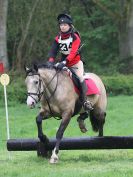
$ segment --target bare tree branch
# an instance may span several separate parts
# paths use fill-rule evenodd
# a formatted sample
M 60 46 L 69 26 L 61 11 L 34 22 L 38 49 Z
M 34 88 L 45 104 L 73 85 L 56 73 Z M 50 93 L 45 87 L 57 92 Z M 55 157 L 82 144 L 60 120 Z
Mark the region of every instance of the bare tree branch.
M 33 15 L 38 3 L 40 0 L 36 0 L 34 4 L 33 5 L 31 12 L 30 10 L 29 18 L 26 25 L 25 29 L 22 34 L 22 36 L 17 49 L 17 55 L 18 63 L 18 67 L 21 68 L 21 64 L 22 54 L 22 49 L 28 34 L 30 25 L 32 20 Z

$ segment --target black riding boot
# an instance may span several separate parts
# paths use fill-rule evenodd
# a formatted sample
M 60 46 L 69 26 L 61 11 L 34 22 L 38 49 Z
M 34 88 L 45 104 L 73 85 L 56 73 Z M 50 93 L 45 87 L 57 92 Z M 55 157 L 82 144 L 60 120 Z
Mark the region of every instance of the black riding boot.
M 91 102 L 87 100 L 86 93 L 87 89 L 86 86 L 85 81 L 84 81 L 80 83 L 81 85 L 81 101 L 83 106 L 86 111 L 94 110 L 93 109 Z

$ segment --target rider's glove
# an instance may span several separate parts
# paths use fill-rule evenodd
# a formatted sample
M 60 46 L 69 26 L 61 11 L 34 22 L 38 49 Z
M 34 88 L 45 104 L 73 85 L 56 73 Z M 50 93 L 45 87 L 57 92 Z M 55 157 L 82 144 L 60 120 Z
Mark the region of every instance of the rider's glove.
M 49 58 L 49 59 L 46 64 L 49 68 L 52 67 L 53 67 L 54 63 L 54 58 Z
M 50 68 L 54 66 L 54 62 L 51 62 L 47 61 L 46 64 L 48 68 Z
M 55 59 L 52 57 L 51 57 L 47 60 L 50 62 L 54 62 Z
M 61 61 L 63 62 L 59 62 L 55 64 L 55 66 L 58 70 L 62 70 L 63 66 L 64 68 L 66 64 L 66 61 Z

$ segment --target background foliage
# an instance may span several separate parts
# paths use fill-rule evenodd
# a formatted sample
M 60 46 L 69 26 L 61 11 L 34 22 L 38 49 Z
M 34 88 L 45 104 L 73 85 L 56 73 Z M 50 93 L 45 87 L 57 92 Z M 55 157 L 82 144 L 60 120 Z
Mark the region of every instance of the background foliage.
M 83 50 L 83 57 L 86 64 L 85 68 L 94 72 L 102 74 L 105 73 L 119 73 L 118 63 L 120 62 L 118 55 L 118 27 L 112 18 L 102 11 L 93 2 L 89 0 L 85 1 L 85 7 L 82 1 L 78 0 L 72 1 L 74 0 L 60 0 L 56 1 L 50 0 L 49 1 L 43 0 L 31 1 L 33 0 L 9 0 L 8 19 L 7 23 L 8 27 L 7 31 L 8 33 L 8 50 L 10 65 L 13 70 L 19 69 L 20 71 L 25 63 L 30 64 L 36 61 L 47 61 L 47 54 L 49 50 L 53 40 L 55 36 L 58 32 L 58 27 L 56 18 L 58 14 L 65 11 L 70 13 L 73 18 L 75 27 L 79 30 L 81 35 L 82 41 L 85 44 Z M 117 10 L 119 6 L 116 1 L 109 1 L 101 0 L 110 10 Z

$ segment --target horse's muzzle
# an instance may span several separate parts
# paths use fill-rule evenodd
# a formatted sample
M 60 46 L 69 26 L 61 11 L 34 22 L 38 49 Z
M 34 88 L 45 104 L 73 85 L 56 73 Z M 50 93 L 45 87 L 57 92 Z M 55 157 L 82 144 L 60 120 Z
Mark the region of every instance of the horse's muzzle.
M 32 109 L 35 108 L 36 103 L 34 99 L 32 97 L 28 96 L 27 101 L 27 106 Z

